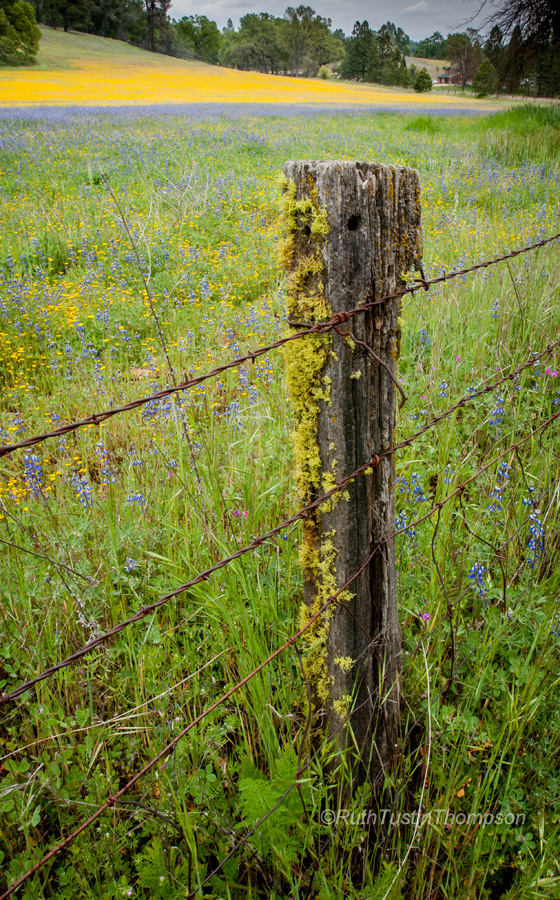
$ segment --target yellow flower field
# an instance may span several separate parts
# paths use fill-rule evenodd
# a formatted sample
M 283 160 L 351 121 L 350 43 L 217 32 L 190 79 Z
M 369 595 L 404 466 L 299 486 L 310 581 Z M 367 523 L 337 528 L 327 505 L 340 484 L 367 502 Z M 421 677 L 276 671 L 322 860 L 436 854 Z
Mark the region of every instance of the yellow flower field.
M 0 69 L 0 106 L 71 105 L 99 106 L 207 102 L 307 103 L 311 102 L 371 105 L 417 105 L 423 108 L 465 105 L 471 108 L 494 108 L 494 103 L 438 93 L 418 94 L 412 91 L 384 87 L 260 74 L 229 69 L 150 53 L 120 42 L 87 35 L 64 34 L 43 28 L 38 64 L 31 69 Z
M 456 98 L 421 94 L 378 86 L 341 84 L 334 82 L 266 75 L 177 60 L 176 68 L 155 64 L 149 68 L 145 66 L 129 66 L 118 68 L 102 63 L 84 63 L 80 70 L 35 72 L 25 71 L 0 73 L 0 105 L 108 105 L 201 102 L 245 102 L 300 103 L 307 102 L 371 104 L 418 104 L 423 107 L 458 104 Z M 469 105 L 489 105 L 471 101 Z

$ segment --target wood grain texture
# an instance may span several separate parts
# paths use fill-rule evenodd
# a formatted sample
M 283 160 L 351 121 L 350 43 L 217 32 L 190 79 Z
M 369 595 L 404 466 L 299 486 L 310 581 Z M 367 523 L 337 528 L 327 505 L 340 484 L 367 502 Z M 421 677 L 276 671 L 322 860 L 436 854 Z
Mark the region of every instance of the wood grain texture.
M 296 201 L 312 198 L 326 213 L 329 229 L 321 244 L 323 271 L 309 282 L 311 295 L 319 288 L 333 313 L 346 311 L 403 287 L 401 274 L 421 265 L 420 185 L 417 171 L 404 167 L 345 161 L 335 162 L 298 161 L 285 163 L 285 178 L 296 183 Z M 339 727 L 345 698 L 351 694 L 355 708 L 365 704 L 351 716 L 351 725 L 369 773 L 388 762 L 397 740 L 399 721 L 399 688 L 401 637 L 397 607 L 394 540 L 388 540 L 352 587 L 353 598 L 346 602 L 358 622 L 338 604 L 331 619 L 325 650 L 325 664 L 328 670 L 329 696 L 323 710 L 329 732 Z M 323 369 L 323 382 L 330 385 L 330 402 L 319 401 L 317 437 L 323 472 L 339 478 L 364 464 L 373 452 L 389 448 L 394 442 L 396 387 L 385 370 L 360 347 L 334 332 L 332 350 Z M 313 541 L 319 553 L 326 538 L 336 547 L 336 583 L 340 587 L 360 566 L 374 547 L 395 531 L 395 464 L 393 455 L 370 474 L 362 476 L 349 487 L 348 496 L 307 524 L 307 541 Z M 356 316 L 339 328 L 369 345 L 395 376 L 400 347 L 399 300 L 391 300 Z M 303 221 L 293 237 L 293 258 L 287 269 L 294 271 L 309 252 L 309 229 Z M 305 600 L 311 608 L 319 590 L 316 573 L 306 571 Z M 334 660 L 349 657 L 354 664 L 348 671 Z M 338 733 L 343 744 L 349 736 L 344 731 Z

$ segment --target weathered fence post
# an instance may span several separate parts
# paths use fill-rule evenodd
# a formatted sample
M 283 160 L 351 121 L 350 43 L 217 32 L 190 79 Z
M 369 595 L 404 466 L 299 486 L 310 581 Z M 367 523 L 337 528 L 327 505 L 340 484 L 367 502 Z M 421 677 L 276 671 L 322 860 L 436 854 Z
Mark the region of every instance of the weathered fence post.
M 350 588 L 320 617 L 307 641 L 307 668 L 317 707 L 322 710 L 329 733 L 337 732 L 337 741 L 343 745 L 348 741 L 348 727 L 338 728 L 352 708 L 350 722 L 366 771 L 377 772 L 389 761 L 398 736 L 401 639 L 397 608 L 394 540 L 388 539 L 395 529 L 395 462 L 391 455 L 305 520 L 302 553 L 306 604 L 302 615 L 305 619 L 350 578 L 380 541 L 385 542 Z M 316 323 L 402 288 L 402 274 L 421 265 L 420 192 L 418 174 L 411 168 L 346 161 L 332 162 L 297 161 L 284 164 L 283 201 L 286 236 L 282 251 L 288 274 L 288 310 L 291 321 Z M 329 334 L 313 334 L 285 345 L 288 384 L 296 415 L 295 444 L 300 501 L 309 502 L 394 442 L 396 391 L 394 380 L 400 342 L 399 299 L 390 300 L 354 316 Z

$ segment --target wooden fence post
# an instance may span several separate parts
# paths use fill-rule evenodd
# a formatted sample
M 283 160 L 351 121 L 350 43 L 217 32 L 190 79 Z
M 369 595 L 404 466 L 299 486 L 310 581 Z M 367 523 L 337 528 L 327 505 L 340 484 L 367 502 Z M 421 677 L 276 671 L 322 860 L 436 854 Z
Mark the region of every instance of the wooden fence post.
M 283 207 L 286 236 L 282 252 L 288 275 L 288 313 L 293 322 L 320 322 L 405 286 L 401 276 L 421 265 L 420 191 L 418 173 L 411 168 L 348 161 L 332 162 L 297 161 L 284 164 Z M 295 445 L 299 499 L 306 503 L 328 490 L 334 482 L 361 466 L 375 453 L 394 445 L 396 388 L 387 370 L 395 377 L 400 344 L 399 298 L 358 314 L 327 335 L 314 334 L 286 345 L 285 356 L 288 384 L 296 416 Z M 329 733 L 337 731 L 337 740 L 343 747 L 348 741 L 348 727 L 338 728 L 352 708 L 350 723 L 362 758 L 361 775 L 377 773 L 390 759 L 398 737 L 401 638 L 397 607 L 394 540 L 387 540 L 361 575 L 317 623 L 307 642 L 306 670 Z M 307 618 L 360 567 L 375 546 L 395 531 L 395 462 L 391 455 L 305 521 L 301 559 L 305 576 L 303 617 Z

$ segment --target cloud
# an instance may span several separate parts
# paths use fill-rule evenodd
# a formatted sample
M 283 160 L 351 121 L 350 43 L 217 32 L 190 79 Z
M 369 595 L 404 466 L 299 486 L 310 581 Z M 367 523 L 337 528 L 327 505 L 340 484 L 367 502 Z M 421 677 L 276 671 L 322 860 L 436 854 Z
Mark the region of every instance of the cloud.
M 410 13 L 414 14 L 419 13 L 428 13 L 428 3 L 424 0 L 419 0 L 419 2 L 403 10 L 403 13 Z

